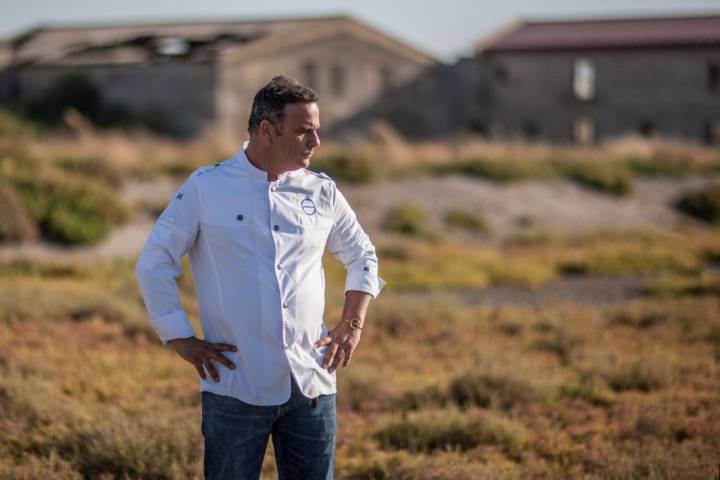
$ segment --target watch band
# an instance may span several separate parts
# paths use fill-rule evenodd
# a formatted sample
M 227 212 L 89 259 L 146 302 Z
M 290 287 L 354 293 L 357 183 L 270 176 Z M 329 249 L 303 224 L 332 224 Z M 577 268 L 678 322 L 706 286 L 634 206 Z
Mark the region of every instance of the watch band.
M 353 330 L 360 330 L 362 329 L 361 322 L 362 324 L 361 319 L 357 318 L 346 319 L 347 322 Z

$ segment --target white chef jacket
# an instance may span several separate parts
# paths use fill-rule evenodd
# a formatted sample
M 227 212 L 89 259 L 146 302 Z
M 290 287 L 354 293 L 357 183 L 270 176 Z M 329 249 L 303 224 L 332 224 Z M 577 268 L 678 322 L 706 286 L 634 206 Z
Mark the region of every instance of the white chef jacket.
M 325 282 L 322 258 L 325 246 L 343 263 L 347 271 L 345 291 L 358 290 L 377 296 L 386 282 L 378 275 L 378 260 L 373 245 L 359 224 L 353 211 L 333 181 L 325 174 L 303 169 L 282 173 L 276 181 L 268 181 L 266 172 L 252 165 L 245 154 L 246 142 L 236 156 L 212 167 L 200 168 L 191 174 L 159 217 L 141 251 L 135 269 L 138 282 L 151 322 L 163 345 L 172 339 L 190 337 L 195 333 L 181 305 L 175 279 L 181 272 L 181 257 L 188 253 L 197 294 L 200 320 L 205 340 L 237 345 L 237 352 L 221 352 L 235 364 L 234 370 L 214 361 L 220 380 L 200 379 L 200 390 L 231 396 L 254 405 L 280 405 L 289 399 L 292 373 L 304 395 L 310 397 L 337 392 L 335 372 L 330 373 L 320 365 L 327 346 L 316 348 L 312 344 L 327 334 L 328 329 L 323 319 Z

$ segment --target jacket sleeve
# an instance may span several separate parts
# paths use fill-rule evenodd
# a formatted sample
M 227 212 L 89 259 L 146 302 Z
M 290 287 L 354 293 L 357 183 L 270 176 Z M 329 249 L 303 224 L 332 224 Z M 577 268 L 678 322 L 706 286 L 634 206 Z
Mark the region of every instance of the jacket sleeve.
M 193 246 L 199 231 L 200 219 L 199 196 L 195 174 L 192 174 L 180 188 L 155 223 L 141 251 L 135 267 L 136 278 L 153 328 L 157 333 L 163 345 L 176 338 L 185 338 L 194 336 L 195 332 L 180 302 L 176 280 L 182 271 L 181 257 Z
M 385 286 L 385 282 L 378 274 L 378 259 L 375 248 L 357 220 L 355 212 L 351 208 L 344 196 L 333 183 L 334 201 L 333 199 L 334 222 L 328 238 L 327 246 L 329 251 L 344 264 L 347 272 L 345 287 L 345 293 L 352 290 L 367 292 L 375 298 Z

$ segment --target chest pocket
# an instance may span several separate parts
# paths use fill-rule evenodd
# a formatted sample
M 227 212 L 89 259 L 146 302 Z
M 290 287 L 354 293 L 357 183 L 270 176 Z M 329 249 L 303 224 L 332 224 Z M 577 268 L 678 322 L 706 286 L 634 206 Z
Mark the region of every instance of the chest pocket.
M 305 250 L 312 252 L 318 252 L 322 253 L 324 249 L 331 229 L 333 225 L 332 220 L 315 215 L 309 216 L 299 212 L 298 217 L 302 230 L 302 240 Z
M 226 206 L 215 210 L 208 210 L 204 211 L 202 228 L 212 248 L 217 252 L 234 252 L 238 253 L 253 251 L 255 244 L 255 236 L 253 232 L 253 212 L 248 208 L 230 208 Z

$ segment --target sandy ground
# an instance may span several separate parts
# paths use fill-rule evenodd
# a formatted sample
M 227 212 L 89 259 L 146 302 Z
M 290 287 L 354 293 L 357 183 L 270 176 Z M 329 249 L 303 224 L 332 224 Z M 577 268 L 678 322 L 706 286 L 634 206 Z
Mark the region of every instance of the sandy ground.
M 677 179 L 636 179 L 634 193 L 625 197 L 617 197 L 581 187 L 571 182 L 561 180 L 544 182 L 532 181 L 502 184 L 459 176 L 408 179 L 365 186 L 341 186 L 366 229 L 377 237 L 385 214 L 391 206 L 401 203 L 410 203 L 423 209 L 428 215 L 428 225 L 441 234 L 457 240 L 480 241 L 490 243 L 500 243 L 512 236 L 533 233 L 553 234 L 570 236 L 612 231 L 621 232 L 656 229 L 665 230 L 690 225 L 702 227 L 699 223 L 677 212 L 671 205 L 681 192 L 720 179 L 719 175 L 712 177 Z M 480 237 L 449 230 L 443 223 L 444 212 L 454 208 L 464 209 L 482 216 L 490 226 L 490 234 Z

